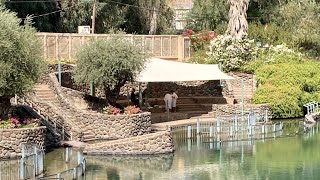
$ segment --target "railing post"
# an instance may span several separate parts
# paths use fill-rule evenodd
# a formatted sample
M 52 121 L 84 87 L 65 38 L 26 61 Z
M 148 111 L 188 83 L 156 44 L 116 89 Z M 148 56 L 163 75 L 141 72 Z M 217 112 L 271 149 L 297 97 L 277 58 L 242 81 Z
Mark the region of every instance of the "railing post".
M 241 113 L 243 119 L 244 111 L 244 81 L 245 80 L 241 79 Z
M 77 178 L 77 169 L 75 168 L 73 168 L 72 175 L 72 180 L 76 180 Z
M 25 176 L 25 166 L 24 157 L 22 157 L 20 161 L 20 178 L 21 180 L 25 180 L 26 179 Z
M 197 135 L 200 134 L 200 121 L 198 117 L 197 122 L 197 128 L 196 126 Z
M 38 172 L 38 160 L 37 149 L 38 148 L 34 147 L 34 155 L 32 156 L 34 161 L 34 176 L 37 176 Z
M 65 150 L 65 160 L 67 164 L 69 161 L 69 151 L 68 146 Z
M 209 137 L 212 138 L 213 136 L 213 126 L 210 126 L 209 129 Z
M 187 138 L 190 139 L 192 134 L 191 131 L 192 130 L 190 125 L 189 124 L 187 131 Z
M 84 175 L 86 170 L 86 159 L 84 157 L 82 164 L 82 175 Z
M 58 80 L 61 87 L 61 63 L 59 58 L 58 63 Z

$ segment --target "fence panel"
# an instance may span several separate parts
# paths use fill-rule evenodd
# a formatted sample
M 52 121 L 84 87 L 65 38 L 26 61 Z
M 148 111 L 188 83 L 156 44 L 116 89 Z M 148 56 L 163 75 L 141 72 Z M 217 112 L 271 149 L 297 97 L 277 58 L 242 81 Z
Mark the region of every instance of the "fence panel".
M 190 42 L 188 38 L 185 38 L 180 35 L 126 35 L 125 37 L 131 42 L 136 45 L 142 48 L 143 52 L 144 52 L 156 57 L 162 58 L 182 60 L 190 57 Z M 61 59 L 74 58 L 77 50 L 83 45 L 87 43 L 92 39 L 107 39 L 111 36 L 107 34 L 101 34 L 87 35 L 68 33 L 37 33 L 37 35 L 43 43 L 44 57 L 48 60 L 54 60 Z

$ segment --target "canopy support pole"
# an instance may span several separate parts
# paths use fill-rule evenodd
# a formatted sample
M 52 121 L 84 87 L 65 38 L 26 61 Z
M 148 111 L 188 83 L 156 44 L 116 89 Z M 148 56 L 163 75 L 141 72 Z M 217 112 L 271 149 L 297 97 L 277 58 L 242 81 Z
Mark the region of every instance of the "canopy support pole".
M 139 82 L 139 105 L 141 109 L 142 103 L 142 95 L 141 82 Z

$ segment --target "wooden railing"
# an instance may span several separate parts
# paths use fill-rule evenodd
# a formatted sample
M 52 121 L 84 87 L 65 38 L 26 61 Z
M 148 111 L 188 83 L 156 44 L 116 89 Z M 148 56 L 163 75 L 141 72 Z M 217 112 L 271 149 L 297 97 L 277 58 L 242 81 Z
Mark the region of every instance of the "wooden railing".
M 178 60 L 181 61 L 185 59 L 190 57 L 190 40 L 187 38 L 180 35 L 126 35 L 125 37 L 130 41 L 135 44 L 141 47 L 143 51 L 155 57 L 166 59 Z M 89 35 L 70 33 L 36 33 L 43 43 L 44 57 L 48 60 L 69 59 L 73 59 L 75 55 L 77 50 L 83 45 L 87 43 L 91 39 L 107 39 L 111 36 L 107 34 L 89 34 Z

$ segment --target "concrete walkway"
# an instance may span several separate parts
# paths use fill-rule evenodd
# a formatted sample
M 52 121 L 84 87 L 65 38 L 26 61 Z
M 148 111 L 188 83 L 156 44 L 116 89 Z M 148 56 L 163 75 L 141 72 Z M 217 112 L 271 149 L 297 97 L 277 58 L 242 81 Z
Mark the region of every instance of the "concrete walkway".
M 153 130 L 157 131 L 161 130 L 165 130 L 169 127 L 178 127 L 183 126 L 192 125 L 196 124 L 198 119 L 196 118 L 191 119 L 177 120 L 168 122 L 156 123 L 151 125 L 152 129 Z M 214 118 L 200 118 L 200 122 L 211 122 L 215 121 Z

